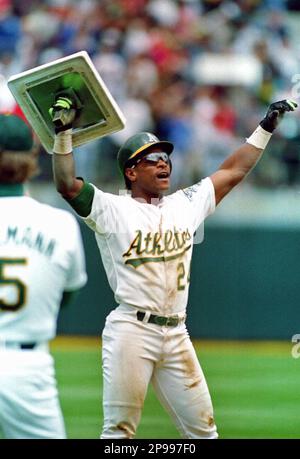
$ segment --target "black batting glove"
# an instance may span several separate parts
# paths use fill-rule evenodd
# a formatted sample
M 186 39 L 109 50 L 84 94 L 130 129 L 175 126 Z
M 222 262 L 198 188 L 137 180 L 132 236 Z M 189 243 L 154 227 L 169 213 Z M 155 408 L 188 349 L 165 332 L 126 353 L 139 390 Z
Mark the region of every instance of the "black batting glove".
M 271 104 L 264 118 L 260 123 L 260 126 L 266 131 L 271 133 L 275 130 L 286 111 L 294 111 L 298 105 L 295 101 L 290 99 L 285 100 L 279 101 Z
M 60 132 L 65 131 L 72 128 L 72 124 L 76 116 L 76 109 L 74 101 L 69 97 L 63 95 L 58 97 L 53 105 L 49 110 L 49 114 L 51 118 L 54 125 L 56 135 Z

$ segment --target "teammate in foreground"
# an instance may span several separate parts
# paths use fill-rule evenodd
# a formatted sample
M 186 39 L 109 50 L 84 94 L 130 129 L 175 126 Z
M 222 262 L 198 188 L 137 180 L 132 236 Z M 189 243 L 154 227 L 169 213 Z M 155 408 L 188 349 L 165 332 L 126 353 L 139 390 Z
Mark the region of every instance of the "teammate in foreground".
M 82 287 L 86 282 L 85 262 L 82 243 L 78 224 L 73 216 L 67 212 L 40 203 L 24 194 L 24 183 L 37 173 L 37 159 L 33 149 L 33 141 L 30 129 L 20 118 L 12 115 L 0 115 L 0 363 L 0 428 L 7 439 L 50 439 L 65 438 L 65 428 L 59 403 L 52 356 L 49 354 L 48 343 L 55 335 L 57 317 L 61 303 L 65 304 L 71 298 L 71 293 Z
M 108 315 L 103 333 L 103 366 L 104 388 L 103 392 L 104 424 L 101 438 L 133 438 L 139 422 L 148 384 L 152 383 L 159 399 L 172 418 L 183 438 L 217 438 L 217 429 L 214 421 L 212 404 L 207 385 L 185 325 L 186 307 L 188 297 L 189 275 L 194 233 L 207 216 L 213 213 L 216 205 L 249 173 L 261 156 L 281 116 L 287 111 L 292 111 L 298 106 L 294 101 L 286 100 L 272 104 L 263 120 L 247 142 L 229 156 L 215 173 L 192 186 L 167 196 L 163 196 L 170 186 L 172 144 L 158 139 L 150 133 L 139 133 L 128 139 L 118 153 L 119 166 L 124 176 L 127 189 L 131 190 L 131 196 L 119 196 L 103 192 L 94 186 L 75 176 L 71 134 L 72 112 L 67 126 L 57 128 L 54 147 L 53 162 L 54 176 L 57 189 L 94 232 L 109 282 L 119 306 Z M 57 100 L 50 113 L 63 109 L 72 109 L 72 100 Z

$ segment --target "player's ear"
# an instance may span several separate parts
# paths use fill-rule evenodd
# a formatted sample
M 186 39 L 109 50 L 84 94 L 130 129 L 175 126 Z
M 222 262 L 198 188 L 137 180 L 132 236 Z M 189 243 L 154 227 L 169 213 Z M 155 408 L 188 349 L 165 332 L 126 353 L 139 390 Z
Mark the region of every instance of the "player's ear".
M 135 168 L 126 168 L 125 171 L 125 177 L 131 182 L 135 182 L 137 177 L 136 171 Z

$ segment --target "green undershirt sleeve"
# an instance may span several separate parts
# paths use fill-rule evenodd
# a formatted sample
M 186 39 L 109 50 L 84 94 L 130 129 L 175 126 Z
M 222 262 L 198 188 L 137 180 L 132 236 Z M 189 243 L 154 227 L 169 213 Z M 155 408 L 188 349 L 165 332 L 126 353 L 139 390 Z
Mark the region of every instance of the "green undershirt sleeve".
M 84 182 L 79 194 L 75 197 L 71 199 L 66 199 L 67 201 L 76 212 L 76 213 L 82 217 L 87 217 L 91 212 L 93 200 L 95 192 L 94 188 L 91 184 Z

